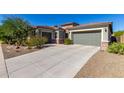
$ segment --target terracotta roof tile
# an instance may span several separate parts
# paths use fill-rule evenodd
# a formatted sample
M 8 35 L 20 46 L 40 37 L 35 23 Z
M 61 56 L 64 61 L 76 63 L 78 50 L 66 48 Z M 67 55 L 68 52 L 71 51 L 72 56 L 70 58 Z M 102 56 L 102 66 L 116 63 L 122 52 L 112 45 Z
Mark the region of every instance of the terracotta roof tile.
M 33 26 L 33 28 L 43 28 L 48 29 L 55 30 L 55 28 L 50 26 Z
M 112 22 L 97 22 L 99 23 L 95 23 L 83 24 L 80 25 L 75 27 L 69 28 L 69 30 L 78 29 L 83 28 L 81 29 L 90 28 L 102 27 L 112 25 Z

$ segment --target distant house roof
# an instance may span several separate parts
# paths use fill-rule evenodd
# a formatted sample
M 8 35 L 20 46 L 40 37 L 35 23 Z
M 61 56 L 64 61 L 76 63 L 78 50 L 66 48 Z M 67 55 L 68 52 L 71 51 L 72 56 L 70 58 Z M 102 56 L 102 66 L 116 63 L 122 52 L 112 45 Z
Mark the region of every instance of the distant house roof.
M 109 26 L 112 32 L 112 22 L 100 22 L 96 23 L 84 24 L 74 27 L 68 29 L 68 30 L 72 30 L 83 29 L 95 28 L 106 27 L 107 26 L 108 28 Z
M 36 29 L 39 28 L 47 29 L 54 30 L 54 31 L 59 29 L 63 31 L 65 31 L 65 29 L 60 27 L 50 26 L 33 26 L 32 28 Z
M 55 30 L 55 28 L 51 26 L 33 26 L 33 28 L 42 28 L 46 29 Z
M 78 23 L 74 22 L 70 22 L 68 23 L 62 24 L 61 26 L 73 25 L 80 25 Z

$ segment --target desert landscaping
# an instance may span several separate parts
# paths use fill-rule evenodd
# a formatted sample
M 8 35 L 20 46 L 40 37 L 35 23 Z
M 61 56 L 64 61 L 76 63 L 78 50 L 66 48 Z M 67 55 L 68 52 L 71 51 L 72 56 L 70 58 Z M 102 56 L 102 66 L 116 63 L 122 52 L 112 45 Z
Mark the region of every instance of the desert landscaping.
M 105 51 L 100 51 L 98 52 L 90 58 L 88 62 L 86 63 L 84 67 L 82 67 L 80 71 L 79 71 L 75 77 L 76 78 L 119 78 L 124 77 L 124 56 L 122 55 L 109 53 Z

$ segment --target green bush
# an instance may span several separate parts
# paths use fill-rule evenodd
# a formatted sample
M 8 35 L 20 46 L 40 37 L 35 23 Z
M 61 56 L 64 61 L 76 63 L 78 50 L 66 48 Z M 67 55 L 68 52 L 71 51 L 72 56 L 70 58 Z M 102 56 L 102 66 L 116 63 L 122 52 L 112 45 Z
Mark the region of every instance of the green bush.
M 124 31 L 116 31 L 118 32 L 114 32 L 114 36 L 117 37 L 118 37 L 124 34 Z
M 2 43 L 3 39 L 0 38 L 0 43 Z
M 124 44 L 118 43 L 111 43 L 113 44 L 109 45 L 108 50 L 108 52 L 118 54 L 124 55 Z
M 27 36 L 28 38 L 28 33 L 32 31 L 32 28 L 29 22 L 28 23 L 25 19 L 18 17 L 4 17 L 6 18 L 2 20 L 2 25 L 0 25 L 0 39 L 2 39 L 5 43 L 9 44 L 13 44 L 17 45 L 17 47 L 21 45 L 22 45 L 23 40 L 26 40 Z
M 64 40 L 64 44 L 67 45 L 73 44 L 72 40 L 71 40 L 67 38 L 65 39 Z
M 108 52 L 112 53 L 116 53 L 117 54 L 119 50 L 119 44 L 117 43 L 111 43 L 113 44 L 109 45 L 108 50 Z
M 124 55 L 124 44 L 120 44 L 119 49 L 119 54 Z
M 45 37 L 32 37 L 28 40 L 26 41 L 28 42 L 26 42 L 28 46 L 29 49 L 35 46 L 35 47 L 40 48 L 49 40 Z
M 28 46 L 28 49 L 30 49 L 34 46 L 32 37 L 31 39 L 30 39 L 26 41 L 26 45 Z

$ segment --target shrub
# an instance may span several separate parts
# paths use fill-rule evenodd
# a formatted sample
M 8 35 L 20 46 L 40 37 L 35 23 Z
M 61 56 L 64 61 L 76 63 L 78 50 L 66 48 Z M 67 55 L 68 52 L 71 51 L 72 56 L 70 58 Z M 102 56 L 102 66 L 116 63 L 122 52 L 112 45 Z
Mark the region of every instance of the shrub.
M 28 49 L 30 49 L 34 46 L 32 37 L 31 39 L 26 41 L 26 45 L 28 46 Z
M 28 46 L 29 50 L 30 49 L 34 46 L 38 48 L 40 48 L 49 40 L 45 37 L 32 37 L 28 40 L 26 41 L 28 42 L 26 42 Z
M 117 37 L 118 37 L 124 34 L 124 31 L 116 31 L 118 32 L 114 32 L 114 36 Z
M 41 48 L 44 44 L 48 42 L 48 39 L 45 37 L 37 37 L 36 40 L 35 45 L 37 48 Z
M 119 49 L 119 44 L 117 43 L 112 43 L 108 48 L 108 52 L 112 53 L 116 53 L 117 54 L 119 50 L 118 47 Z
M 2 43 L 2 40 L 0 40 L 0 43 Z
M 64 44 L 67 45 L 73 44 L 72 40 L 71 40 L 67 38 L 65 39 L 64 40 Z
M 117 54 L 121 54 L 124 55 L 124 44 L 118 43 L 111 43 L 113 44 L 109 45 L 108 50 L 108 52 Z
M 48 42 L 48 38 L 46 37 L 42 37 L 42 44 L 46 44 Z
M 119 54 L 124 55 L 124 44 L 120 44 L 119 49 Z

